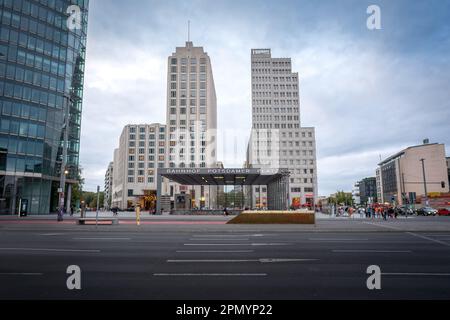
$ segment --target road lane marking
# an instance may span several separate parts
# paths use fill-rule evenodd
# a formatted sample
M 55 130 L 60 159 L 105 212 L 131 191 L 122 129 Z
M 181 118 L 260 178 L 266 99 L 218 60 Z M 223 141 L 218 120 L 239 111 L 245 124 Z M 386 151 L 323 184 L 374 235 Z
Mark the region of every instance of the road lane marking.
M 263 258 L 261 259 L 197 259 L 175 260 L 167 260 L 167 263 L 232 263 L 251 262 L 268 263 L 291 262 L 317 261 L 319 259 L 303 259 L 281 258 Z
M 412 236 L 420 238 L 431 241 L 437 243 L 447 246 L 450 246 L 450 243 L 445 242 L 437 239 L 435 239 L 422 235 L 411 232 L 406 232 L 406 234 L 412 235 Z
M 246 243 L 242 244 L 238 243 L 226 243 L 228 244 L 220 243 L 186 243 L 183 245 L 188 246 L 269 246 L 288 245 L 292 245 L 288 243 Z
M 192 235 L 192 237 L 254 237 L 273 236 L 277 236 L 277 234 L 225 234 L 227 235 L 219 234 L 215 235 L 211 234 L 209 235 Z
M 450 276 L 450 273 L 381 273 L 382 275 L 393 276 Z
M 65 235 L 62 233 L 42 233 L 44 234 L 39 234 L 37 235 L 44 236 L 50 236 Z
M 92 238 L 84 237 L 75 237 L 77 238 L 73 238 L 73 240 L 131 240 L 131 238 L 117 238 L 109 237 L 111 238 L 97 237 L 90 237 Z
M 248 277 L 255 276 L 267 276 L 267 274 L 265 273 L 176 273 L 154 273 L 153 276 L 220 276 L 230 277 L 239 276 L 250 276 Z
M 412 251 L 410 250 L 332 250 L 332 252 L 341 253 L 412 253 Z
M 0 250 L 20 251 L 39 251 L 58 252 L 93 252 L 98 253 L 96 252 L 101 252 L 100 250 L 82 249 L 62 249 L 44 248 L 0 248 Z
M 247 253 L 254 252 L 254 250 L 179 250 L 175 252 L 182 253 Z
M 307 240 L 314 241 L 368 241 L 369 239 L 345 239 L 335 238 L 310 238 Z
M 2 273 L 4 272 L 0 273 L 0 275 L 15 275 L 32 276 L 41 276 L 44 274 L 42 273 L 16 273 L 18 272 L 12 273 Z
M 198 238 L 191 238 L 193 239 L 189 239 L 189 241 L 249 241 L 249 238 L 230 239 L 214 239 Z
M 378 223 L 368 222 L 362 222 L 362 223 L 376 226 L 390 229 L 401 230 L 401 228 L 396 227 L 388 225 Z

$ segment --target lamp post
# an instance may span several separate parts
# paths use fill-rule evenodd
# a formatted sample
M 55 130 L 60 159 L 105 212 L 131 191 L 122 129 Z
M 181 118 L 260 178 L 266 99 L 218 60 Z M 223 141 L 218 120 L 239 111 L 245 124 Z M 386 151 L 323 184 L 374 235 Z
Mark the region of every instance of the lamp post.
M 428 206 L 428 197 L 426 181 L 425 167 L 424 164 L 425 159 L 423 158 L 419 160 L 422 164 L 423 178 L 424 187 L 425 197 L 425 205 Z
M 59 200 L 58 221 L 63 221 L 63 216 L 65 196 L 65 184 L 66 176 L 69 172 L 66 168 L 67 155 L 68 139 L 69 117 L 70 103 L 69 104 L 70 98 L 67 96 L 65 96 L 66 100 L 65 116 L 64 120 L 64 124 L 62 128 L 64 131 L 63 145 L 61 165 L 60 172 L 60 185 L 58 190 L 59 194 Z

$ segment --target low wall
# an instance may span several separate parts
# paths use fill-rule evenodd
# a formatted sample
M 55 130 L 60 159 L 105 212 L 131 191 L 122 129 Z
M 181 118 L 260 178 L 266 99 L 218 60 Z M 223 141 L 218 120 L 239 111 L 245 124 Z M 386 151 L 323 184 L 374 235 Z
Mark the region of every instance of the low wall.
M 222 210 L 186 210 L 179 209 L 175 210 L 171 210 L 170 213 L 172 215 L 224 215 L 224 211 Z M 243 210 L 234 210 L 228 209 L 228 214 L 231 215 L 236 215 L 240 214 Z
M 296 211 L 244 211 L 239 215 L 227 222 L 227 223 L 232 224 L 315 224 L 315 215 L 313 211 L 304 211 L 300 212 Z

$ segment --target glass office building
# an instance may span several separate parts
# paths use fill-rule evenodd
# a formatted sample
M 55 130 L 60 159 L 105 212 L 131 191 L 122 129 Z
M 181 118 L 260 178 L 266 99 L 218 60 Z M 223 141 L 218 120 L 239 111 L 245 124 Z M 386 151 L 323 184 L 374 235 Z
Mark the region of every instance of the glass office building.
M 62 171 L 66 174 L 66 193 L 72 184 L 76 183 L 78 171 L 80 136 L 88 10 L 88 0 L 0 0 L 0 214 L 17 214 L 20 208 L 30 214 L 46 214 L 54 211 L 58 205 L 58 192 L 64 147 L 67 151 L 66 164 Z

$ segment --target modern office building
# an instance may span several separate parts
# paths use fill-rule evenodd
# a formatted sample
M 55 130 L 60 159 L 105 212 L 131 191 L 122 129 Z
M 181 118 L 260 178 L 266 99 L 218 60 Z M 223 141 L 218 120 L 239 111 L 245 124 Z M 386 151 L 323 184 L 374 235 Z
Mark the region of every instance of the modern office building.
M 156 192 L 156 178 L 157 168 L 162 168 L 166 167 L 166 156 L 167 152 L 166 143 L 166 126 L 158 123 L 152 124 L 132 124 L 125 126 L 120 137 L 119 144 L 119 148 L 115 150 L 113 164 L 112 206 L 124 210 L 139 204 L 145 209 L 155 208 Z M 167 192 L 167 185 L 163 188 Z
M 313 207 L 317 194 L 317 180 L 315 131 L 313 127 L 302 127 L 300 113 L 299 80 L 298 73 L 292 71 L 292 63 L 290 58 L 272 58 L 270 49 L 251 49 L 251 56 L 252 118 L 252 131 L 247 152 L 247 166 L 255 168 L 287 168 L 290 172 L 287 206 L 295 208 L 307 205 Z M 265 201 L 267 194 L 264 190 L 264 186 L 253 186 L 251 190 L 251 207 L 266 207 Z
M 448 192 L 448 186 L 449 180 L 445 152 L 445 144 L 429 143 L 425 139 L 424 144 L 409 147 L 395 154 L 380 162 L 377 177 L 377 189 L 382 191 L 382 201 L 387 202 L 394 202 L 397 204 L 407 204 L 412 199 L 421 200 L 433 194 L 439 194 Z
M 168 168 L 208 168 L 217 167 L 216 145 L 217 141 L 217 102 L 211 60 L 202 47 L 195 47 L 191 41 L 187 41 L 184 47 L 177 47 L 174 53 L 168 57 L 167 84 L 167 114 L 166 121 L 168 133 L 167 141 L 168 155 Z M 173 201 L 174 194 L 186 193 L 190 195 L 192 207 L 213 206 L 200 199 L 216 199 L 215 195 L 210 197 L 208 189 L 203 186 L 186 186 L 170 183 L 170 195 Z
M 377 191 L 376 178 L 374 177 L 363 178 L 359 183 L 359 189 L 360 203 L 364 205 L 366 205 L 370 203 L 376 203 L 377 201 Z
M 361 204 L 360 189 L 360 183 L 359 181 L 355 183 L 352 189 L 352 196 L 353 202 L 355 205 L 359 205 Z
M 1 0 L 0 5 L 0 143 L 0 214 L 17 214 L 19 206 L 29 214 L 47 214 L 58 207 L 58 191 L 61 174 L 66 173 L 66 199 L 70 199 L 71 185 L 75 183 L 78 175 L 80 136 L 88 13 L 88 0 L 76 0 L 80 13 L 74 23 L 66 12 L 75 1 L 60 0 L 53 1 L 9 0 Z M 61 168 L 61 163 L 65 163 L 65 167 Z M 63 153 L 67 155 L 63 160 Z
M 112 196 L 113 176 L 113 162 L 110 162 L 107 169 L 105 174 L 104 185 L 104 201 L 103 205 L 108 211 L 111 207 Z

